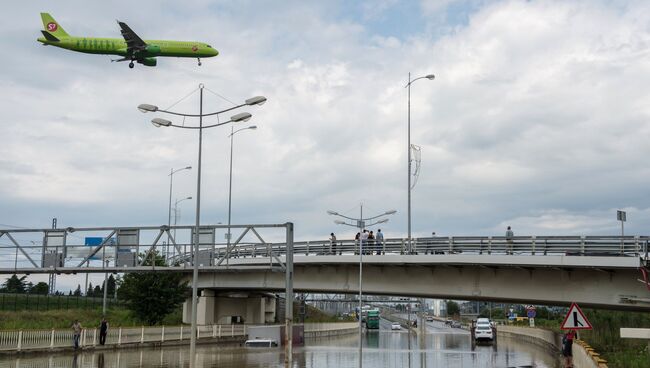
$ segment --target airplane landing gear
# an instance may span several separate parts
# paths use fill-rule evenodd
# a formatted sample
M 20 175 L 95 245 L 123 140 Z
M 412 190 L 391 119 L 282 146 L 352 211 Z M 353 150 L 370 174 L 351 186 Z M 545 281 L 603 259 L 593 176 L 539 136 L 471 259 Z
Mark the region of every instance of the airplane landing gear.
M 129 64 L 129 68 L 132 68 L 130 69 L 134 68 L 134 64 L 132 60 Z
M 199 66 L 203 65 L 202 64 L 199 57 L 198 59 L 197 57 L 198 65 Z

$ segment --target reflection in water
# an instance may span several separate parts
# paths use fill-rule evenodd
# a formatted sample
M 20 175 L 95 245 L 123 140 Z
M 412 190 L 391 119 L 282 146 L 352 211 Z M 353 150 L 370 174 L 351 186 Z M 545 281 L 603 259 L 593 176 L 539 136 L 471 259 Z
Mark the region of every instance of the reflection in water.
M 473 345 L 469 335 L 462 330 L 445 328 L 430 329 L 424 340 L 404 331 L 393 331 L 383 325 L 381 330 L 366 333 L 364 337 L 364 367 L 381 368 L 421 367 L 425 368 L 448 367 L 452 368 L 515 367 L 559 368 L 556 357 L 537 346 L 506 338 L 500 338 L 496 345 Z M 159 348 L 91 351 L 75 354 L 41 355 L 30 357 L 0 358 L 0 367 L 22 368 L 59 367 L 99 368 L 163 367 L 189 367 L 189 346 Z M 342 336 L 307 340 L 307 346 L 294 349 L 294 368 L 336 367 L 353 368 L 358 364 L 357 335 Z M 199 367 L 255 367 L 284 367 L 283 348 L 248 348 L 199 345 L 197 349 L 197 362 Z

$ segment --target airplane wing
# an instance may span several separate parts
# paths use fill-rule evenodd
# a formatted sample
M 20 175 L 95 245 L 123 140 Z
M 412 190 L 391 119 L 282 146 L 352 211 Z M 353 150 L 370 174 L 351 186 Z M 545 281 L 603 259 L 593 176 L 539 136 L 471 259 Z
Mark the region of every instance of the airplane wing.
M 126 42 L 127 46 L 127 53 L 129 57 L 135 54 L 139 51 L 141 51 L 145 49 L 147 45 L 126 23 L 118 21 L 118 23 L 121 29 L 121 33 Z

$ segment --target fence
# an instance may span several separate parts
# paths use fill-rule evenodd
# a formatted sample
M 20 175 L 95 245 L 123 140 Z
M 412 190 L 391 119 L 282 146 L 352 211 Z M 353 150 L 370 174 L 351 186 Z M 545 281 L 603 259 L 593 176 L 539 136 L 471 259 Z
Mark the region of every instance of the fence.
M 34 330 L 0 331 L 0 351 L 15 351 L 69 348 L 73 346 L 73 334 L 71 329 L 64 330 Z M 154 342 L 189 341 L 190 337 L 190 326 L 158 326 L 155 327 L 113 328 L 108 331 L 105 345 L 110 346 L 134 345 Z M 230 337 L 245 337 L 247 333 L 247 325 L 206 325 L 197 327 L 197 339 L 203 339 Z M 99 329 L 83 329 L 80 339 L 80 347 L 94 347 L 99 345 Z
M 0 311 L 20 311 L 27 310 L 40 311 L 70 309 L 94 309 L 101 308 L 103 304 L 103 299 L 94 297 L 57 295 L 16 294 L 0 293 Z M 116 302 L 114 299 L 111 298 L 107 299 L 107 306 L 123 305 L 120 301 Z

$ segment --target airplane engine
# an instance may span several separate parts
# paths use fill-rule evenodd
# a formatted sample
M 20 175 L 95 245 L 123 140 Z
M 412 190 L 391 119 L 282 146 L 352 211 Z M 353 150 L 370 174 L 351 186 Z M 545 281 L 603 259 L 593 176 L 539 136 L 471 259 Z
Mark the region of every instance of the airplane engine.
M 152 57 L 149 57 L 145 58 L 138 60 L 138 63 L 143 64 L 143 65 L 153 67 L 157 65 L 157 59 Z
M 147 55 L 151 55 L 151 56 L 155 55 L 159 55 L 161 51 L 160 46 L 154 45 L 147 45 L 145 49 Z

